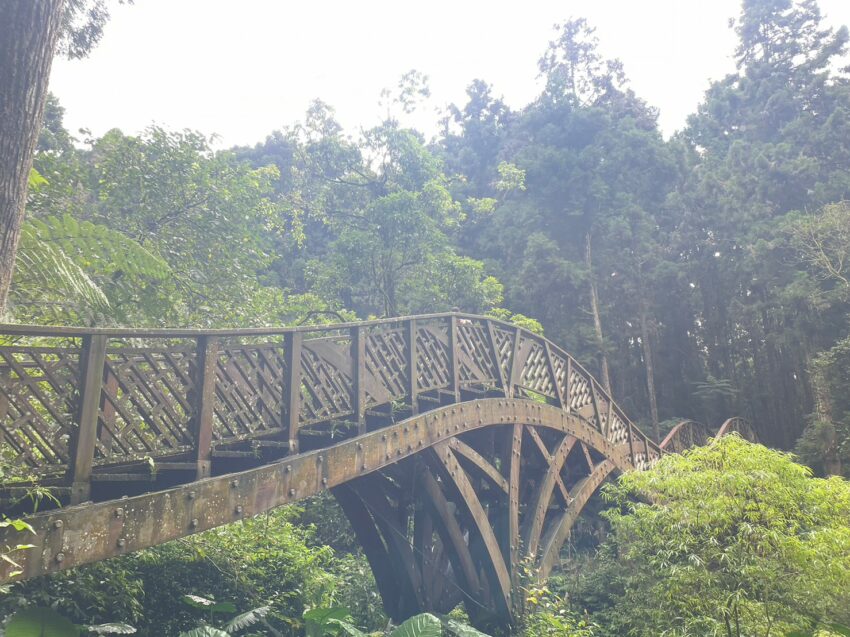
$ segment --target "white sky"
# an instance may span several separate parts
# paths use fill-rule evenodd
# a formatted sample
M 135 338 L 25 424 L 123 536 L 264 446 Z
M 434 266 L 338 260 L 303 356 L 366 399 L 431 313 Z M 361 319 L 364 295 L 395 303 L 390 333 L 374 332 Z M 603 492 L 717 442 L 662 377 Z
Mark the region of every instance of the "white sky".
M 66 125 L 73 133 L 83 126 L 97 135 L 115 127 L 134 134 L 154 122 L 173 129 L 189 128 L 220 136 L 220 146 L 255 144 L 273 130 L 300 120 L 311 100 L 318 97 L 332 105 L 348 131 L 375 124 L 379 118 L 378 99 L 382 88 L 394 86 L 403 73 L 414 68 L 428 75 L 433 98 L 408 122 L 430 135 L 437 130 L 438 111 L 450 103 L 465 103 L 465 87 L 475 78 L 484 79 L 516 109 L 531 101 L 539 90 L 536 63 L 553 35 L 552 25 L 569 17 L 586 17 L 596 29 L 604 55 L 621 58 L 634 91 L 660 110 L 660 124 L 667 135 L 678 129 L 700 101 L 710 79 L 718 79 L 733 69 L 734 34 L 726 23 L 738 13 L 740 0 L 528 0 L 519 3 L 500 0 L 434 0 L 414 2 L 399 0 L 137 0 L 134 6 L 116 6 L 100 46 L 84 61 L 56 60 L 50 86 L 66 109 Z M 819 0 L 829 25 L 850 24 L 850 0 Z

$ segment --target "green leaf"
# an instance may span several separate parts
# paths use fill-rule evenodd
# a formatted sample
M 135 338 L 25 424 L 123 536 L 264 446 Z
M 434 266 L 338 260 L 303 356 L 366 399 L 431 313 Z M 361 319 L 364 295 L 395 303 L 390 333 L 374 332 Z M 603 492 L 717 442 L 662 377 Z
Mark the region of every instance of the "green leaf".
M 319 607 L 304 612 L 302 616 L 305 622 L 305 629 L 307 637 L 322 637 L 327 634 L 336 632 L 335 627 L 330 630 L 329 620 L 333 619 L 342 620 L 350 620 L 350 612 L 347 608 L 341 607 Z
M 28 188 L 34 190 L 38 189 L 39 187 L 48 183 L 47 179 L 45 179 L 35 168 L 31 168 L 28 178 Z
M 6 637 L 80 637 L 79 628 L 67 619 L 49 608 L 29 608 L 15 614 L 7 625 L 5 633 Z
M 439 618 L 429 613 L 423 613 L 410 618 L 397 627 L 390 633 L 389 637 L 441 637 L 442 631 L 442 626 Z
M 367 634 L 349 622 L 338 619 L 331 619 L 326 622 L 330 625 L 338 626 L 341 629 L 343 633 L 349 637 L 368 637 Z
M 448 631 L 457 637 L 491 637 L 491 636 L 476 629 L 468 625 L 450 618 L 445 621 L 445 625 Z
M 248 611 L 236 616 L 227 623 L 224 628 L 226 632 L 231 633 L 241 630 L 257 623 L 270 612 L 270 606 L 263 606 Z
M 137 632 L 135 627 L 122 623 L 104 623 L 106 624 L 91 625 L 86 628 L 89 632 L 101 635 L 128 634 L 133 634 Z
M 216 604 L 214 600 L 191 594 L 186 594 L 182 596 L 182 601 L 190 606 L 198 608 L 208 609 Z
M 220 629 L 209 626 L 201 626 L 186 632 L 180 633 L 179 637 L 230 637 L 228 633 Z

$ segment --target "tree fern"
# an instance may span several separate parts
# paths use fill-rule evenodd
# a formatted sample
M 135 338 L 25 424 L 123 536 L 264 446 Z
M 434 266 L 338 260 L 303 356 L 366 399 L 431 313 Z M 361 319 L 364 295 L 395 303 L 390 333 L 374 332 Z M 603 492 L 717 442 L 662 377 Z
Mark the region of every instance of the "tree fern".
M 167 279 L 171 273 L 167 263 L 124 234 L 105 226 L 85 221 L 80 222 L 69 215 L 28 220 L 23 226 L 17 259 L 11 306 L 19 318 L 52 322 L 96 322 L 95 317 L 102 319 L 111 316 L 110 291 L 121 286 L 138 286 Z

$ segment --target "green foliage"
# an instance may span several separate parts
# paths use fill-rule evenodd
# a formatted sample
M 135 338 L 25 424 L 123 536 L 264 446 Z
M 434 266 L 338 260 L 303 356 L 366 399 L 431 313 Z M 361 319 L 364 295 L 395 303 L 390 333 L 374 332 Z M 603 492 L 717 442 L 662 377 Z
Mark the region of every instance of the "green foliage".
M 679 456 L 667 456 L 650 471 L 627 473 L 605 491 L 614 507 L 605 514 L 613 527 L 608 546 L 600 552 L 594 574 L 587 576 L 576 597 L 606 629 L 605 634 L 658 635 L 695 635 L 780 634 L 824 628 L 835 622 L 848 623 L 850 604 L 850 484 L 840 478 L 814 479 L 807 468 L 795 463 L 791 457 L 731 435 Z
M 7 637 L 78 637 L 80 633 L 79 629 L 70 621 L 49 608 L 33 608 L 15 614 L 6 626 L 5 633 Z
M 442 625 L 440 619 L 434 615 L 429 613 L 423 613 L 409 618 L 389 633 L 388 637 L 442 637 Z
M 586 618 L 578 616 L 575 612 L 571 610 L 566 599 L 557 596 L 545 586 L 536 585 L 531 587 L 525 591 L 525 612 L 522 619 L 519 633 L 524 637 L 592 637 L 597 633 L 593 630 L 598 627 Z

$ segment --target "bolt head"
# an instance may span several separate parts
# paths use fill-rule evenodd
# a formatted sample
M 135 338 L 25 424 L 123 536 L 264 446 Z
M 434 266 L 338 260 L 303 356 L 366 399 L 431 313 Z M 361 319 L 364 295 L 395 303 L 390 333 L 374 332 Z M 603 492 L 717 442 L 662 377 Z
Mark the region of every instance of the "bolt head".
M 56 554 L 55 559 L 56 562 L 59 563 L 63 562 L 65 558 L 64 553 L 61 552 Z
M 236 514 L 242 514 L 243 512 L 243 506 L 241 505 L 237 505 L 235 509 Z
M 123 508 L 117 508 L 114 513 L 115 517 L 118 518 L 122 517 L 124 515 L 124 511 Z
M 200 522 L 196 518 L 191 520 L 190 525 L 192 528 L 196 528 Z
M 290 489 L 289 491 L 289 495 L 291 496 L 295 496 L 296 494 L 296 493 L 295 489 Z
M 119 538 L 117 542 L 118 547 L 120 548 L 124 548 L 126 544 L 126 540 L 123 538 Z
M 230 485 L 233 489 L 234 488 L 238 487 L 239 483 L 240 482 L 236 479 L 232 479 L 234 480 L 231 480 Z
M 53 524 L 54 528 L 59 529 L 61 529 L 64 525 L 64 524 L 63 520 L 55 520 Z

